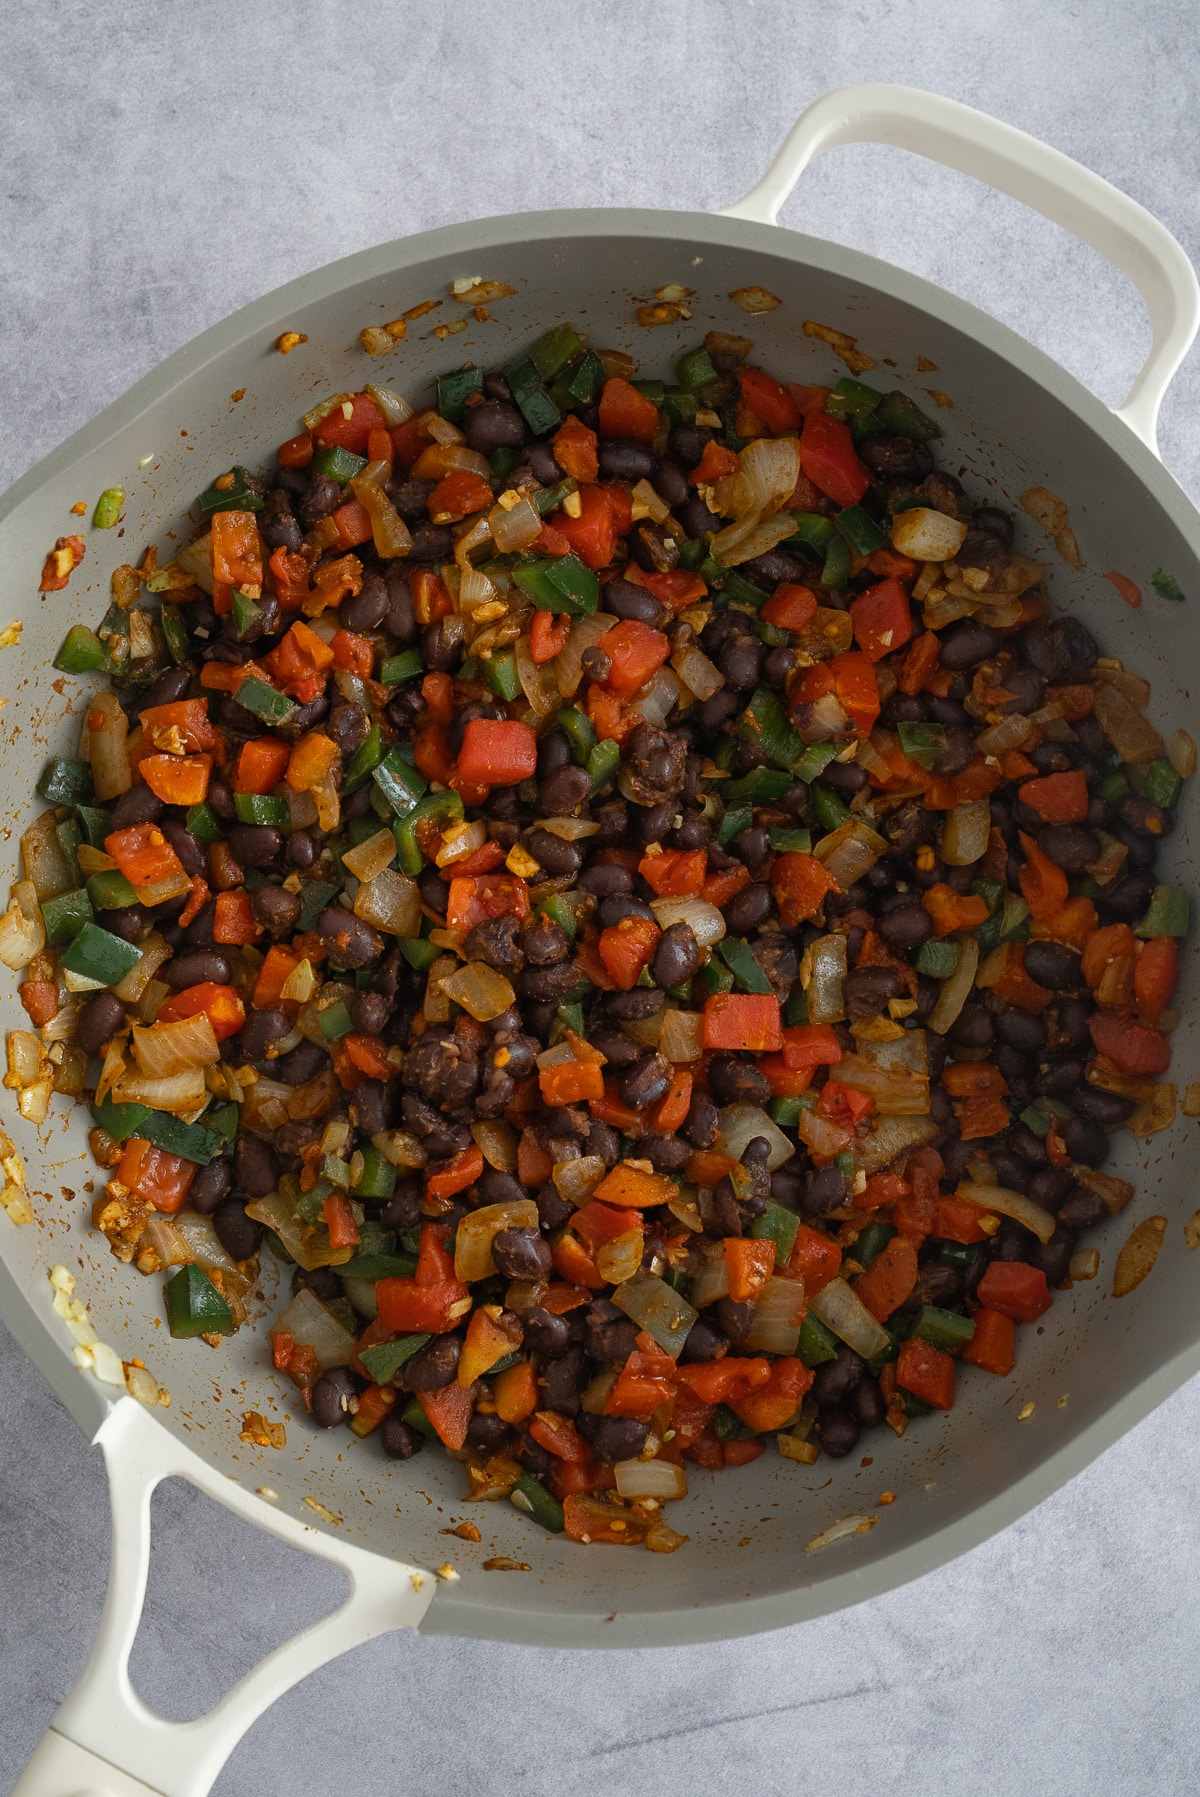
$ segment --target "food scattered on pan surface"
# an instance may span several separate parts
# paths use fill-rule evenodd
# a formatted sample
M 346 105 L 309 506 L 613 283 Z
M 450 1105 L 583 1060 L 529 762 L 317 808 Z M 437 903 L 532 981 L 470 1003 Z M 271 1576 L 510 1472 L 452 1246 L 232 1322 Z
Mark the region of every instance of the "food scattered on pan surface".
M 1130 1202 L 1133 1186 L 1101 1171 L 1113 1130 L 1154 1131 L 1175 1116 L 1169 1032 L 1188 898 L 1156 869 L 1196 747 L 1147 723 L 1147 683 L 1101 654 L 1084 623 L 1049 610 L 1044 567 L 1016 546 L 1014 519 L 935 466 L 940 427 L 908 395 L 864 383 L 872 363 L 843 332 L 806 322 L 853 370 L 831 386 L 784 383 L 753 363 L 751 340 L 714 331 L 660 380 L 558 324 L 505 373 L 460 366 L 419 406 L 379 384 L 317 404 L 264 472 L 223 470 L 195 502 L 196 537 L 168 563 L 118 568 L 105 618 L 69 628 L 54 666 L 101 678 L 83 714 L 79 752 L 49 763 L 0 938 L 31 1026 L 9 1036 L 7 1084 L 30 1122 L 44 1120 L 54 1091 L 91 1105 L 93 1155 L 108 1177 L 92 1215 L 117 1257 L 162 1282 L 170 1333 L 212 1344 L 254 1326 L 312 1422 L 400 1461 L 437 1442 L 463 1462 L 468 1501 L 508 1500 L 539 1526 L 585 1543 L 680 1547 L 663 1511 L 698 1469 L 745 1465 L 770 1448 L 805 1467 L 853 1453 L 864 1433 L 952 1408 L 961 1382 L 1007 1376 L 1056 1288 L 1097 1277 L 1100 1254 L 1082 1238 Z M 1152 1269 L 1165 1223 L 1140 1221 L 1115 1262 L 1114 1294 L 1130 1292 Z M 1043 488 L 1021 498 L 1065 552 L 1066 508 Z M 64 587 L 84 545 L 65 537 L 48 560 L 42 590 Z M 362 335 L 371 354 L 392 348 L 432 301 Z M 247 1410 L 242 1440 L 283 1449 L 287 1428 Z M 267 1259 L 291 1289 L 271 1318 L 256 1295 Z M 465 276 L 451 296 L 468 307 L 512 290 Z M 852 1515 L 808 1543 L 814 1551 L 877 1520 Z M 98 528 L 117 522 L 125 493 L 112 487 L 95 507 Z M 730 296 L 751 314 L 779 304 L 760 288 Z M 682 317 L 689 290 L 662 288 L 653 303 Z

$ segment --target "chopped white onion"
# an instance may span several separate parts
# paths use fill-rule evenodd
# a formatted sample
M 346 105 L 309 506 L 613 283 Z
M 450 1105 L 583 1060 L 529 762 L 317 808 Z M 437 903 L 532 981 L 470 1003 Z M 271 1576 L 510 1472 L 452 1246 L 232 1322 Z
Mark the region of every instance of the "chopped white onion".
M 980 956 L 979 944 L 973 936 L 961 936 L 956 939 L 959 957 L 955 971 L 943 982 L 936 1005 L 928 1021 L 928 1027 L 940 1035 L 945 1035 L 960 1014 L 974 983 Z
M 32 886 L 39 902 L 72 889 L 76 881 L 57 834 L 58 822 L 55 811 L 42 812 L 21 838 L 20 845 L 25 882 Z
M 1019 747 L 1029 735 L 1032 727 L 1029 719 L 1018 712 L 1003 718 L 996 724 L 985 729 L 977 739 L 976 746 L 979 752 L 986 756 L 999 756 Z
M 368 383 L 366 391 L 372 399 L 381 413 L 388 428 L 394 428 L 406 422 L 413 414 L 414 408 L 407 399 L 390 388 Z
M 206 1103 L 207 1093 L 203 1067 L 193 1067 L 168 1076 L 156 1077 L 128 1071 L 120 1077 L 112 1090 L 118 1102 L 143 1103 L 155 1109 L 181 1114 L 200 1109 Z
M 354 1351 L 355 1338 L 308 1288 L 302 1288 L 270 1327 L 271 1340 L 281 1334 L 289 1335 L 296 1345 L 311 1348 L 321 1369 L 347 1364 Z
M 865 1307 L 845 1280 L 837 1277 L 809 1299 L 809 1307 L 822 1323 L 864 1359 L 870 1359 L 888 1348 L 890 1339 L 885 1330 Z
M 442 837 L 435 857 L 438 868 L 445 867 L 474 853 L 487 842 L 487 825 L 481 818 L 470 822 L 461 822 L 448 827 Z
M 388 867 L 362 883 L 354 897 L 354 914 L 362 920 L 388 933 L 401 937 L 413 937 L 419 932 L 421 918 L 420 893 L 415 882 L 393 868 Z
M 633 1277 L 641 1266 L 645 1247 L 643 1227 L 638 1225 L 605 1242 L 596 1250 L 595 1257 L 597 1268 L 602 1277 L 610 1283 L 619 1284 Z
M 100 690 L 89 702 L 87 740 L 96 800 L 104 804 L 130 789 L 132 782 L 132 770 L 128 750 L 128 720 L 116 693 Z
M 700 701 L 706 700 L 725 685 L 725 678 L 714 664 L 695 644 L 691 643 L 674 650 L 669 662 L 690 692 Z
M 216 1065 L 221 1055 L 210 1018 L 202 1011 L 191 1016 L 145 1028 L 133 1025 L 132 1048 L 139 1070 L 148 1077 L 167 1078 L 193 1068 Z
M 847 945 L 845 935 L 831 934 L 817 939 L 804 956 L 802 970 L 809 977 L 804 981 L 808 1002 L 809 1020 L 814 1023 L 830 1023 L 844 1020 L 844 983 L 847 971 Z
M 720 1109 L 717 1148 L 739 1162 L 743 1160 L 747 1143 L 759 1136 L 768 1143 L 769 1149 L 766 1164 L 769 1171 L 774 1171 L 795 1154 L 795 1146 L 763 1110 L 750 1104 L 735 1104 Z
M 343 865 L 361 881 L 368 882 L 390 865 L 396 854 L 396 843 L 392 830 L 384 828 L 354 847 L 346 851 L 342 857 Z
M 493 507 L 488 515 L 491 532 L 497 548 L 502 554 L 514 553 L 528 548 L 535 542 L 543 527 L 543 521 L 532 498 L 526 493 L 510 509 L 498 504 Z
M 651 901 L 651 908 L 661 929 L 666 930 L 680 922 L 689 925 L 701 949 L 710 948 L 723 939 L 726 933 L 725 919 L 719 909 L 708 901 L 689 897 L 676 898 L 660 898 Z
M 930 1110 L 929 1083 L 926 1075 L 901 1067 L 887 1068 L 874 1064 L 863 1055 L 846 1054 L 837 1065 L 836 1077 L 841 1083 L 872 1096 L 878 1114 L 904 1116 L 925 1114 Z
M 658 1457 L 648 1460 L 632 1459 L 616 1463 L 614 1470 L 615 1483 L 621 1497 L 628 1500 L 652 1498 L 661 1501 L 669 1501 L 685 1497 L 688 1490 L 686 1472 L 682 1464 Z
M 582 678 L 582 655 L 586 649 L 595 645 L 619 620 L 601 611 L 591 616 L 573 620 L 565 647 L 547 666 L 562 698 L 570 698 L 575 694 Z
M 942 828 L 940 848 L 942 859 L 950 866 L 969 866 L 981 859 L 988 847 L 991 829 L 990 805 L 987 798 L 975 801 L 958 803 L 947 812 Z
M 22 969 L 45 948 L 45 930 L 35 889 L 31 881 L 21 880 L 14 884 L 8 908 L 0 918 L 0 963 L 14 971 Z
M 795 1354 L 806 1306 L 803 1282 L 797 1279 L 771 1276 L 755 1304 L 751 1325 L 745 1339 L 746 1346 L 757 1352 L 766 1352 L 790 1356 Z
M 873 1120 L 869 1130 L 856 1137 L 854 1147 L 855 1165 L 869 1176 L 888 1167 L 901 1155 L 929 1141 L 938 1134 L 938 1126 L 930 1116 L 914 1117 L 886 1116 Z
M 509 1009 L 515 1001 L 514 988 L 508 979 L 496 969 L 481 961 L 469 961 L 449 977 L 441 979 L 441 988 L 444 994 L 466 1011 L 478 1022 L 488 1022 Z
M 682 687 L 682 681 L 670 666 L 659 668 L 636 703 L 636 709 L 647 723 L 657 726 L 663 725 L 679 698 Z
M 1006 1216 L 1016 1221 L 1036 1235 L 1041 1242 L 1049 1242 L 1056 1226 L 1054 1216 L 1025 1195 L 994 1184 L 979 1184 L 964 1181 L 957 1188 L 956 1195 L 979 1206 L 981 1210 Z
M 894 548 L 900 553 L 920 561 L 943 563 L 952 559 L 961 546 L 967 534 L 967 525 L 931 508 L 917 507 L 898 513 L 893 520 L 891 538 Z
M 556 708 L 562 695 L 547 681 L 546 674 L 552 670 L 553 664 L 545 664 L 544 668 L 533 660 L 528 638 L 523 634 L 513 645 L 517 670 L 527 702 L 539 716 L 544 716 Z
M 540 1226 L 537 1207 L 532 1199 L 513 1199 L 475 1209 L 460 1220 L 455 1237 L 455 1277 L 461 1281 L 470 1282 L 494 1276 L 497 1271 L 492 1255 L 492 1243 L 496 1235 L 506 1229 L 536 1229 Z
M 733 524 L 713 538 L 712 552 L 726 567 L 739 565 L 767 552 L 787 537 L 795 534 L 795 523 L 789 513 L 780 513 L 774 516 L 756 520 L 752 519 Z
M 677 1358 L 697 1317 L 696 1309 L 667 1283 L 653 1274 L 638 1272 L 613 1292 L 611 1301 L 649 1334 L 663 1351 Z
M 674 1065 L 699 1060 L 703 1053 L 703 1013 L 671 1009 L 665 1012 L 657 1045 L 660 1053 Z
M 603 1158 L 593 1155 L 587 1155 L 555 1163 L 552 1170 L 552 1180 L 561 1197 L 578 1208 L 585 1204 L 605 1176 L 606 1170 Z
M 729 1271 L 723 1248 L 720 1244 L 707 1243 L 701 1247 L 696 1268 L 692 1276 L 689 1287 L 689 1295 L 696 1308 L 703 1308 L 727 1296 L 729 1291 Z
M 813 853 L 842 890 L 846 890 L 865 875 L 887 851 L 888 846 L 885 840 L 863 820 L 853 817 L 815 844 Z

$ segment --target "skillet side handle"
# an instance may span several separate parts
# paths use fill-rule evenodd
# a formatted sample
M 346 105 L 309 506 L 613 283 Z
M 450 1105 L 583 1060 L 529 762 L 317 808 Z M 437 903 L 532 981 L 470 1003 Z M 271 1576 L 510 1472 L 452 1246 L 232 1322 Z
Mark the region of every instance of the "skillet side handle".
M 395 1628 L 418 1626 L 437 1588 L 434 1575 L 342 1542 L 270 1508 L 181 1444 L 132 1397 L 114 1404 L 96 1437 L 105 1454 L 112 1509 L 112 1559 L 106 1603 L 88 1661 L 14 1788 L 13 1797 L 205 1797 L 242 1734 L 279 1696 L 331 1658 Z M 167 1721 L 142 1703 L 129 1680 L 128 1660 L 140 1620 L 149 1567 L 152 1494 L 170 1476 L 182 1476 L 229 1509 L 287 1543 L 340 1565 L 349 1577 L 349 1595 L 336 1611 L 281 1645 L 241 1680 L 208 1714 L 186 1723 Z
M 913 152 L 973 177 L 1026 204 L 1094 248 L 1129 277 L 1145 302 L 1152 328 L 1152 349 L 1117 414 L 1157 456 L 1157 419 L 1164 393 L 1195 337 L 1200 319 L 1200 285 L 1186 253 L 1165 226 L 1125 193 L 1065 155 L 1016 128 L 938 94 L 895 85 L 873 84 L 833 90 L 809 107 L 796 122 L 760 183 L 721 215 L 775 224 L 779 209 L 810 162 L 829 148 L 860 142 L 882 143 Z

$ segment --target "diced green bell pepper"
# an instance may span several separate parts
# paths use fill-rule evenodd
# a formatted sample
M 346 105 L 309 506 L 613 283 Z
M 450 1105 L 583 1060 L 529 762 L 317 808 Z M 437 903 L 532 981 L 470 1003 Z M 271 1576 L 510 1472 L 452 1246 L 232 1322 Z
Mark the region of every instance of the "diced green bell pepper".
M 318 1023 L 323 1036 L 328 1042 L 339 1039 L 352 1031 L 353 1025 L 349 1010 L 344 1002 L 339 1000 L 318 1013 Z
M 916 971 L 936 979 L 947 979 L 952 976 L 958 965 L 960 950 L 958 944 L 952 940 L 938 940 L 930 938 L 915 951 L 911 958 L 911 963 Z
M 808 1023 L 809 1019 L 807 994 L 798 982 L 794 987 L 783 1007 L 783 1023 L 787 1028 Z
M 738 721 L 738 735 L 759 748 L 776 767 L 792 771 L 804 754 L 805 746 L 792 728 L 782 704 L 775 694 L 760 687 L 753 694 Z
M 37 793 L 53 805 L 78 805 L 90 802 L 94 795 L 91 767 L 87 761 L 70 757 L 55 757 L 50 761 L 37 784 Z
M 507 376 L 514 400 L 522 414 L 530 431 L 536 436 L 544 435 L 561 423 L 562 414 L 552 399 L 532 360 L 528 359 L 509 371 Z
M 562 928 L 569 938 L 574 938 L 577 930 L 577 920 L 575 910 L 562 894 L 554 893 L 539 903 L 538 909 Z M 577 1032 L 583 1034 L 582 1019 Z
M 753 812 L 749 802 L 726 807 L 717 832 L 717 846 L 724 849 L 736 837 L 753 825 Z
M 808 745 L 792 770 L 797 781 L 811 784 L 831 761 L 835 759 L 838 752 L 837 746 L 831 743 L 823 742 Z
M 154 1110 L 140 1103 L 119 1103 L 109 1098 L 90 1107 L 94 1121 L 119 1143 L 136 1134 L 165 1150 L 204 1166 L 226 1147 L 226 1138 L 203 1124 L 186 1124 L 170 1114 Z
M 849 576 L 849 550 L 844 538 L 834 534 L 829 543 L 820 577 L 820 585 L 826 590 L 841 590 L 846 586 Z
M 1151 583 L 1155 590 L 1162 598 L 1175 602 L 1182 602 L 1185 596 L 1179 582 L 1174 576 L 1160 567 L 1154 570 L 1151 577 Z
M 1160 937 L 1184 937 L 1189 928 L 1189 901 L 1185 889 L 1175 886 L 1157 885 L 1145 915 L 1134 931 L 1139 938 L 1148 940 Z
M 79 804 L 76 808 L 76 815 L 82 834 L 83 840 L 93 847 L 102 847 L 105 840 L 112 831 L 111 814 L 106 808 Z
M 578 765 L 585 766 L 588 758 L 597 741 L 595 730 L 589 717 L 577 707 L 567 707 L 557 711 L 556 718 L 570 740 L 574 759 Z
M 1116 770 L 1106 776 L 1096 789 L 1097 796 L 1107 803 L 1115 803 L 1131 791 L 1130 783 L 1123 770 Z
M 275 827 L 285 827 L 290 822 L 290 808 L 286 799 L 278 796 L 249 793 L 238 793 L 234 795 L 236 813 L 239 823 Z
M 66 635 L 51 665 L 57 670 L 77 674 L 81 674 L 105 669 L 109 664 L 108 650 L 97 634 L 85 626 L 73 625 Z
M 232 484 L 224 488 L 211 486 L 200 495 L 196 503 L 199 511 L 206 517 L 220 511 L 229 510 L 260 511 L 265 503 L 263 495 L 251 488 L 249 475 L 243 466 L 235 465 L 231 471 L 233 478 Z
M 209 805 L 203 801 L 189 808 L 185 818 L 185 828 L 202 843 L 210 845 L 222 839 L 222 829 L 219 821 Z
M 879 391 L 854 379 L 846 378 L 837 383 L 826 402 L 825 411 L 830 415 L 843 420 L 854 418 L 866 418 L 875 412 L 883 397 Z
M 421 937 L 398 939 L 397 945 L 410 965 L 419 971 L 426 971 L 438 957 L 441 952 L 434 944 Z
M 573 477 L 568 476 L 553 485 L 539 489 L 531 495 L 539 515 L 547 516 L 562 505 L 565 499 L 578 490 L 578 481 Z
M 304 883 L 301 890 L 301 906 L 296 926 L 297 930 L 302 932 L 314 928 L 318 917 L 337 895 L 340 887 L 326 881 L 318 880 Z
M 101 492 L 94 509 L 92 521 L 94 527 L 100 529 L 111 529 L 119 522 L 121 510 L 126 497 L 124 487 L 115 486 Z
M 718 946 L 718 953 L 732 974 L 737 989 L 749 993 L 770 994 L 773 989 L 760 964 L 752 952 L 748 943 L 742 939 L 725 937 Z
M 273 725 L 289 722 L 298 708 L 290 698 L 257 676 L 251 675 L 242 680 L 237 692 L 237 702 L 265 723 Z
M 561 1533 L 565 1527 L 564 1508 L 532 1473 L 524 1471 L 509 1493 L 510 1503 L 550 1533 Z
M 262 610 L 256 601 L 236 587 L 231 590 L 231 611 L 235 633 L 239 640 L 243 640 L 254 626 L 261 623 L 263 615 Z
M 875 1259 L 896 1232 L 894 1228 L 879 1222 L 872 1222 L 862 1230 L 850 1251 L 852 1258 L 865 1268 Z
M 920 441 L 940 437 L 942 433 L 940 426 L 923 412 L 907 395 L 898 390 L 882 396 L 874 410 L 874 422 L 880 431 L 901 435 Z
M 751 1427 L 744 1423 L 728 1405 L 723 1403 L 718 1405 L 710 1421 L 710 1426 L 718 1439 L 725 1441 L 738 1441 L 750 1438 L 755 1432 Z
M 902 722 L 897 726 L 904 757 L 927 770 L 931 770 L 946 750 L 947 736 L 945 727 L 937 724 Z
M 790 1258 L 801 1221 L 797 1213 L 773 1201 L 768 1201 L 767 1208 L 755 1222 L 751 1231 L 753 1238 L 773 1240 L 776 1245 L 776 1268 L 784 1266 Z
M 331 446 L 320 450 L 313 457 L 310 468 L 313 473 L 324 475 L 332 479 L 343 488 L 367 466 L 367 459 L 340 446 Z
M 48 942 L 55 947 L 74 940 L 93 917 L 92 906 L 87 890 L 81 887 L 40 901 Z
M 1183 783 L 1182 778 L 1165 758 L 1159 757 L 1152 761 L 1145 770 L 1141 794 L 1143 798 L 1165 809 L 1172 809 L 1177 802 Z
M 776 1097 L 769 1100 L 766 1107 L 768 1116 L 782 1128 L 797 1128 L 802 1109 L 812 1108 L 812 1103 L 805 1104 L 801 1097 Z
M 800 512 L 792 514 L 796 527 L 795 535 L 788 539 L 786 546 L 799 546 L 809 549 L 823 561 L 835 533 L 835 525 L 830 517 L 817 513 Z
M 124 909 L 135 904 L 138 899 L 134 887 L 118 869 L 99 871 L 90 876 L 87 882 L 87 890 L 93 906 L 98 912 Z
M 521 452 L 514 447 L 502 446 L 494 451 L 489 459 L 489 469 L 492 479 L 503 480 L 520 464 Z
M 587 350 L 580 361 L 560 374 L 551 388 L 551 397 L 555 405 L 563 412 L 570 410 L 575 406 L 590 404 L 597 399 L 605 380 L 604 367 L 595 351 Z
M 445 418 L 454 423 L 460 422 L 465 415 L 468 396 L 483 392 L 483 371 L 475 366 L 470 366 L 438 378 L 436 385 L 436 403 L 438 412 Z
M 83 833 L 76 819 L 69 818 L 55 825 L 55 833 L 65 861 L 70 873 L 73 885 L 84 886 L 86 881 L 78 862 L 78 851 L 83 843 Z
M 811 1369 L 837 1358 L 840 1342 L 810 1311 L 802 1322 L 797 1350 L 798 1357 Z
M 585 345 L 573 326 L 566 322 L 552 327 L 534 342 L 528 353 L 528 359 L 539 377 L 544 381 L 552 380 L 584 355 Z
M 354 753 L 346 767 L 342 788 L 343 796 L 350 796 L 367 782 L 384 757 L 384 748 L 379 722 L 373 722 L 364 741 Z
M 380 684 L 387 686 L 399 685 L 424 673 L 425 667 L 423 659 L 419 651 L 411 649 L 384 660 L 379 671 Z
M 178 1270 L 163 1289 L 170 1334 L 177 1339 L 186 1339 L 208 1334 L 230 1335 L 235 1331 L 230 1307 L 203 1270 L 195 1262 L 189 1262 Z
M 835 518 L 835 525 L 838 533 L 853 552 L 864 557 L 885 546 L 888 541 L 886 534 L 860 504 L 842 508 Z
M 366 1143 L 358 1151 L 362 1164 L 361 1170 L 352 1181 L 352 1188 L 356 1195 L 365 1198 L 379 1200 L 390 1198 L 394 1192 L 397 1179 L 397 1170 L 372 1143 Z
M 740 779 L 720 782 L 719 795 L 727 808 L 744 804 L 767 806 L 778 802 L 790 791 L 794 783 L 790 772 L 777 767 L 758 767 Z
M 1049 1133 L 1051 1118 L 1041 1106 L 1035 1104 L 1027 1107 L 1020 1114 L 1020 1120 L 1029 1130 L 1043 1140 Z
M 717 378 L 717 373 L 707 349 L 702 346 L 681 356 L 675 363 L 675 374 L 679 386 L 689 392 L 696 392 Z
M 413 1397 L 408 1402 L 401 1413 L 402 1420 L 428 1439 L 437 1439 L 437 1433 L 417 1398 Z
M 398 745 L 390 749 L 386 756 L 372 769 L 372 778 L 388 805 L 398 818 L 408 814 L 428 790 L 428 781 L 403 753 Z
M 593 795 L 601 791 L 614 777 L 620 764 L 620 745 L 609 738 L 596 743 L 589 753 L 586 764 L 586 770 L 591 778 Z
M 731 992 L 733 988 L 733 974 L 715 957 L 702 967 L 696 977 L 702 989 L 709 995 L 723 994 Z
M 769 831 L 769 839 L 772 850 L 777 853 L 811 853 L 811 834 L 809 830 L 801 828 L 772 827 Z
M 411 877 L 418 875 L 426 863 L 418 838 L 418 827 L 428 821 L 443 824 L 460 821 L 464 814 L 463 802 L 458 792 L 446 791 L 426 795 L 402 818 L 394 826 L 400 869 Z
M 854 815 L 846 804 L 827 786 L 820 782 L 815 782 L 810 789 L 810 801 L 818 821 L 826 831 L 833 831 L 852 819 Z
M 160 605 L 159 622 L 168 652 L 173 662 L 178 666 L 186 662 L 191 651 L 190 635 L 180 606 L 165 602 Z
M 572 554 L 556 558 L 545 558 L 513 568 L 513 581 L 540 609 L 552 612 L 565 612 L 574 616 L 594 615 L 598 608 L 599 586 L 596 574 Z
M 956 1354 L 972 1340 L 976 1324 L 972 1319 L 938 1307 L 926 1305 L 920 1308 L 910 1334 L 947 1353 Z
M 141 953 L 136 947 L 92 922 L 85 922 L 62 957 L 63 970 L 106 986 L 117 985 L 141 960 Z
M 361 1350 L 359 1356 L 377 1385 L 387 1385 L 393 1381 L 397 1372 L 433 1339 L 429 1334 L 412 1334 L 391 1342 L 379 1343 Z M 344 1278 L 353 1261 L 338 1269 Z M 362 1277 L 352 1273 L 351 1277 Z
M 489 656 L 483 663 L 483 676 L 488 686 L 499 699 L 506 702 L 514 701 L 521 695 L 522 689 L 514 652 L 509 649 Z

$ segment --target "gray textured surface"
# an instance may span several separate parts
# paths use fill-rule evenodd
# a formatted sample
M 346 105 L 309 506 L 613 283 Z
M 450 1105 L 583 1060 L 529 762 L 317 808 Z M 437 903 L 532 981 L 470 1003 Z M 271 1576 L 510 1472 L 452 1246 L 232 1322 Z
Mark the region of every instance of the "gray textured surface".
M 933 5 L 930 0 L 792 5 L 732 0 L 542 7 L 212 4 L 194 10 L 42 3 L 6 8 L 0 103 L 2 290 L 0 485 L 15 476 L 190 336 L 246 300 L 319 263 L 392 235 L 465 217 L 563 203 L 722 205 L 753 184 L 793 116 L 828 86 L 892 78 L 939 89 L 1023 126 L 1107 175 L 1157 213 L 1200 256 L 1194 197 L 1200 138 L 1187 10 L 1175 3 Z M 768 1638 L 660 1654 L 566 1655 L 392 1636 L 326 1668 L 264 1717 L 228 1765 L 219 1793 L 413 1792 L 625 1793 L 683 1776 L 710 1790 L 931 1793 L 964 1784 L 997 1796 L 1194 1791 L 1200 1766 L 1195 1619 L 1200 1598 L 1193 1497 L 1200 1474 L 1200 1394 L 1191 1386 L 1023 1523 L 935 1576 L 856 1610 Z M 837 151 L 810 174 L 784 220 L 898 260 L 993 310 L 1114 401 L 1133 374 L 1148 334 L 1133 290 L 1090 253 L 977 184 L 879 149 Z M 7 1337 L 2 1340 L 5 1419 L 0 1479 L 0 1780 L 7 1787 L 81 1663 L 102 1598 L 108 1515 L 99 1463 Z M 197 1714 L 274 1642 L 336 1600 L 337 1581 L 181 1488 L 158 1500 L 160 1553 L 134 1666 L 140 1689 L 168 1714 Z M 1194 356 L 1166 402 L 1163 456 L 1193 494 L 1200 491 L 1200 435 L 1192 425 L 1200 362 Z

